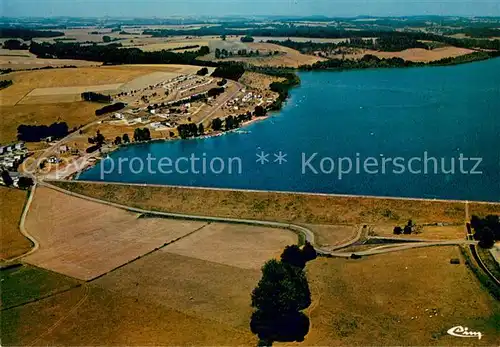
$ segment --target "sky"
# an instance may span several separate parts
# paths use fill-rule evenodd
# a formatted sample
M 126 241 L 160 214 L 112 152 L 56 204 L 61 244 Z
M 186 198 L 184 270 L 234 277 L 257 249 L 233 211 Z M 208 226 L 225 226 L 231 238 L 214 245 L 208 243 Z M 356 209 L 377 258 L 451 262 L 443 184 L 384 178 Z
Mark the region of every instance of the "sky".
M 247 16 L 256 15 L 274 15 L 305 16 L 312 15 L 337 16 L 356 16 L 361 15 L 390 16 L 425 15 L 490 16 L 500 16 L 500 0 L 0 0 L 0 15 L 5 16 L 28 16 L 41 17 L 64 16 L 93 17 L 146 17 L 239 15 Z

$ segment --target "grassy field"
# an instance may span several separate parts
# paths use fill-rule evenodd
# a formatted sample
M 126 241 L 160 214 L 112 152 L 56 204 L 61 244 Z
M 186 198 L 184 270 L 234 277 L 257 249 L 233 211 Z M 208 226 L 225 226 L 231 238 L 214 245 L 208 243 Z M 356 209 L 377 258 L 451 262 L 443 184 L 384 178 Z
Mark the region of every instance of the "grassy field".
M 157 345 L 256 345 L 256 338 L 248 331 L 246 322 L 239 327 L 206 317 L 212 315 L 223 315 L 222 307 L 230 309 L 236 316 L 247 320 L 249 311 L 248 300 L 248 290 L 259 277 L 258 273 L 248 277 L 246 272 L 228 267 L 213 267 L 200 261 L 193 263 L 187 258 L 176 256 L 169 257 L 166 253 L 154 258 L 148 259 L 148 263 L 138 263 L 145 268 L 123 268 L 123 272 L 100 282 L 88 284 L 37 302 L 2 312 L 2 342 L 4 346 L 21 345 L 118 345 L 136 346 Z M 234 297 L 227 297 L 227 289 L 232 285 Z M 205 281 L 211 282 L 213 287 L 201 286 Z M 209 308 L 219 306 L 219 310 L 213 311 Z M 196 314 L 197 309 L 207 314 Z M 228 279 L 235 280 L 229 284 Z M 206 306 L 210 301 L 212 306 Z M 244 305 L 238 300 L 245 301 Z
M 464 203 L 453 202 L 403 200 L 354 197 L 320 196 L 297 194 L 288 194 L 272 192 L 252 192 L 200 189 L 189 189 L 177 187 L 149 187 L 71 182 L 56 182 L 57 186 L 86 195 L 146 209 L 162 211 L 243 218 L 250 218 L 277 221 L 286 221 L 300 223 L 337 225 L 342 224 L 357 224 L 406 223 L 409 218 L 420 224 L 437 222 L 459 224 L 463 223 L 465 215 Z
M 0 260 L 15 257 L 24 253 L 31 249 L 31 242 L 20 233 L 19 229 L 19 225 L 23 209 L 27 196 L 27 192 L 16 189 L 13 189 L 0 186 L 0 200 L 2 208 L 0 215 L 1 230 L 0 235 Z
M 48 125 L 54 122 L 58 122 L 62 121 L 67 122 L 70 129 L 97 120 L 95 114 L 95 110 L 103 106 L 99 104 L 84 102 L 75 102 L 71 103 L 62 103 L 38 105 L 39 104 L 31 104 L 12 106 L 4 106 L 0 107 L 0 111 L 2 115 L 2 122 L 0 122 L 0 143 L 3 144 L 17 140 L 17 127 L 21 124 L 37 125 L 44 124 Z
M 500 215 L 500 204 L 485 205 L 483 204 L 469 203 L 469 212 L 470 216 L 475 215 L 482 217 L 493 214 L 494 215 Z
M 171 253 L 168 246 L 89 283 L 33 303 L 7 310 L 2 312 L 3 345 L 130 345 L 256 345 L 257 339 L 249 332 L 250 306 L 250 293 L 260 277 L 261 272 Z M 312 292 L 313 303 L 307 311 L 311 324 L 309 333 L 301 345 L 396 345 L 404 341 L 409 345 L 494 345 L 500 336 L 497 327 L 500 320 L 500 305 L 486 293 L 463 262 L 459 265 L 451 265 L 449 260 L 460 256 L 456 247 L 439 247 L 393 253 L 354 261 L 350 260 L 320 258 L 309 263 L 306 269 Z M 483 339 L 461 339 L 447 335 L 446 330 L 459 324 L 483 333 Z
M 81 283 L 76 280 L 59 274 L 35 267 L 27 265 L 21 265 L 17 267 L 1 270 L 0 273 L 2 280 L 1 303 L 2 309 L 23 304 L 73 287 Z
M 266 261 L 272 258 L 279 258 L 282 251 L 287 245 L 297 244 L 297 235 L 287 230 L 251 226 L 215 223 L 211 223 L 195 233 L 185 238 L 165 247 L 166 251 L 184 256 L 245 269 L 259 270 Z
M 398 236 L 393 234 L 394 228 L 397 224 L 379 225 L 375 225 L 374 230 L 376 236 L 389 237 L 412 238 L 420 239 L 443 240 L 455 240 L 464 239 L 466 235 L 465 226 L 464 222 L 460 225 L 432 226 L 424 226 L 418 234 L 403 235 Z M 401 223 L 400 227 L 405 227 Z
M 335 259 L 319 259 L 308 264 L 307 273 L 313 289 L 313 305 L 309 312 L 312 327 L 303 344 L 308 345 L 398 345 L 403 341 L 409 345 L 495 345 L 500 338 L 498 327 L 500 320 L 500 305 L 482 287 L 463 262 L 459 265 L 450 265 L 450 258 L 460 258 L 460 253 L 456 247 L 431 248 L 392 253 L 354 261 Z M 459 338 L 447 335 L 446 330 L 458 325 L 463 325 L 474 331 L 481 331 L 484 337 L 480 340 Z

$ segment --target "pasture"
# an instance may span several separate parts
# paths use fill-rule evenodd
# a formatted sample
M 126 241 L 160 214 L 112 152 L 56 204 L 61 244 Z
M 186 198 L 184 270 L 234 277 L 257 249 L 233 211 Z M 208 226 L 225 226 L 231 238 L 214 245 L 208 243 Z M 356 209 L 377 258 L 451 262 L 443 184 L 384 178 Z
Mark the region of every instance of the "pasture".
M 308 313 L 312 327 L 303 344 L 312 346 L 339 345 L 396 345 L 404 341 L 407 345 L 423 346 L 431 345 L 442 346 L 446 345 L 491 346 L 499 340 L 500 304 L 484 289 L 471 271 L 466 266 L 457 247 L 433 247 L 385 254 L 354 261 L 321 258 L 307 264 L 307 275 L 312 289 L 313 303 Z M 453 337 L 445 333 L 449 329 L 458 325 L 466 326 L 472 331 L 480 331 L 483 335 L 482 339 Z M 457 265 L 450 264 L 450 258 L 461 258 L 461 264 Z
M 0 201 L 2 208 L 0 212 L 0 221 L 1 225 L 0 240 L 0 260 L 2 260 L 18 256 L 30 250 L 31 248 L 31 242 L 20 233 L 19 226 L 22 213 L 27 197 L 27 192 L 16 189 L 0 186 Z

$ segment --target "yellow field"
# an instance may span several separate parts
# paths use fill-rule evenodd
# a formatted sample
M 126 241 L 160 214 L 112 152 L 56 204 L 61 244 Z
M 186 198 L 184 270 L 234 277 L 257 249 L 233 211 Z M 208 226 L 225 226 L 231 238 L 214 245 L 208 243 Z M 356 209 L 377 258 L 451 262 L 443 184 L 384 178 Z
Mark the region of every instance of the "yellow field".
M 8 143 L 16 140 L 17 128 L 20 124 L 44 124 L 48 125 L 54 122 L 61 121 L 67 122 L 68 126 L 71 128 L 86 124 L 97 119 L 95 115 L 95 110 L 103 106 L 99 104 L 84 102 L 74 102 L 72 103 L 44 104 L 45 105 L 31 104 L 25 104 L 13 106 L 4 106 L 0 107 L 0 112 L 2 115 L 2 122 L 0 122 L 0 143 Z
M 144 262 L 138 261 L 139 267 L 129 265 L 110 277 L 106 276 L 95 284 L 87 284 L 37 302 L 2 312 L 2 340 L 4 346 L 21 345 L 120 345 L 135 346 L 158 345 L 256 345 L 257 340 L 248 329 L 249 313 L 249 291 L 260 276 L 259 272 L 250 273 L 234 268 L 210 264 L 188 258 L 163 253 Z M 225 323 L 213 316 L 226 320 L 240 317 L 246 321 L 235 328 L 232 323 Z M 226 310 L 232 314 L 226 317 Z M 204 281 L 211 283 L 207 286 Z
M 316 62 L 325 60 L 325 59 L 309 55 L 303 54 L 293 49 L 286 47 L 269 43 L 248 43 L 247 45 L 249 50 L 258 50 L 262 53 L 260 57 L 238 57 L 228 58 L 216 61 L 238 61 L 257 66 L 263 66 L 286 67 L 296 68 L 302 65 L 314 64 Z M 265 56 L 265 52 L 270 52 L 278 51 L 282 53 L 275 56 Z
M 206 223 L 163 219 L 141 219 L 138 215 L 115 208 L 72 197 L 47 188 L 38 188 L 26 221 L 26 229 L 40 243 L 40 249 L 24 259 L 28 263 L 76 278 L 86 280 L 94 278 L 154 249 L 205 226 Z
M 457 247 L 437 247 L 385 254 L 355 261 L 321 258 L 307 264 L 307 275 L 312 288 L 313 301 L 312 308 L 308 310 L 312 328 L 302 344 L 323 346 L 342 345 L 400 345 L 402 340 L 408 345 L 422 346 L 431 345 L 455 345 L 489 346 L 497 344 L 500 338 L 498 323 L 500 316 L 500 305 L 483 289 L 478 281 L 461 259 L 461 265 L 450 265 L 450 258 L 462 258 Z M 467 339 L 450 336 L 445 331 L 457 325 L 467 326 L 471 331 L 480 331 L 484 335 L 481 340 L 471 338 Z
M 11 258 L 23 254 L 30 250 L 31 246 L 31 242 L 20 233 L 19 228 L 20 219 L 27 196 L 27 192 L 16 189 L 0 186 L 0 201 L 2 208 L 0 214 L 1 231 L 0 234 L 0 260 Z
M 266 261 L 272 258 L 278 258 L 286 246 L 290 245 L 297 244 L 297 235 L 288 230 L 251 226 L 216 223 L 211 223 L 195 233 L 164 248 L 167 252 L 198 259 L 245 269 L 259 270 Z
M 390 58 L 395 57 L 410 61 L 419 62 L 428 62 L 450 57 L 455 57 L 472 53 L 475 51 L 468 49 L 448 46 L 446 47 L 442 47 L 429 50 L 418 48 L 407 49 L 400 52 L 385 52 L 369 50 L 360 50 L 354 54 L 346 54 L 344 58 L 359 59 L 367 54 L 371 54 L 381 58 Z

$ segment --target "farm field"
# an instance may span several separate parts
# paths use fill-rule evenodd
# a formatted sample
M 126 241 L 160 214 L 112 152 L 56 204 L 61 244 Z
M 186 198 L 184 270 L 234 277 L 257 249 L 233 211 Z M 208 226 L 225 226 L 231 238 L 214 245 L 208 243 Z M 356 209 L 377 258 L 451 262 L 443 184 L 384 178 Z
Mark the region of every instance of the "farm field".
M 302 344 L 309 345 L 394 345 L 403 340 L 409 345 L 473 345 L 494 345 L 499 339 L 500 304 L 487 293 L 461 259 L 461 265 L 450 265 L 451 258 L 462 258 L 457 247 L 434 247 L 386 254 L 355 261 L 321 258 L 307 264 L 307 274 L 312 290 L 313 303 L 308 313 L 312 328 Z M 470 330 L 483 332 L 482 340 L 458 338 L 448 335 L 447 330 L 458 325 L 467 326 Z
M 72 197 L 44 187 L 37 189 L 34 199 L 26 220 L 26 229 L 40 244 L 40 249 L 23 259 L 28 263 L 76 278 L 87 280 L 94 278 L 180 237 L 184 236 L 196 230 L 204 227 L 206 223 L 159 219 L 140 219 L 139 215 L 96 203 Z
M 67 122 L 70 129 L 97 120 L 95 114 L 95 110 L 103 106 L 93 103 L 80 102 L 73 102 L 46 104 L 22 104 L 14 106 L 0 106 L 0 112 L 3 118 L 0 124 L 0 144 L 16 141 L 17 127 L 21 124 L 49 124 L 59 121 Z
M 279 258 L 282 251 L 287 245 L 297 244 L 297 235 L 287 230 L 241 225 L 237 225 L 217 223 L 212 223 L 192 235 L 165 247 L 164 250 L 168 252 L 184 256 L 250 270 L 259 270 L 266 261 L 272 258 Z
M 167 246 L 94 281 L 39 301 L 4 311 L 2 325 L 9 328 L 3 340 L 5 345 L 59 345 L 126 344 L 132 346 L 177 344 L 185 345 L 227 344 L 234 345 L 255 345 L 258 339 L 249 332 L 249 322 L 251 313 L 250 294 L 260 277 L 260 272 L 170 253 Z M 311 322 L 310 330 L 303 344 L 310 346 L 337 345 L 394 345 L 403 340 L 412 345 L 493 345 L 499 338 L 497 327 L 500 316 L 500 306 L 480 285 L 461 259 L 461 265 L 450 265 L 450 258 L 461 258 L 457 247 L 436 247 L 386 254 L 359 260 L 332 259 L 320 258 L 308 263 L 306 270 L 310 285 L 313 303 L 306 312 Z M 459 324 L 483 333 L 483 339 L 461 339 L 447 335 L 446 330 Z
M 367 54 L 371 54 L 381 58 L 390 58 L 395 57 L 414 62 L 428 62 L 450 57 L 456 57 L 472 53 L 475 51 L 468 49 L 449 46 L 446 47 L 442 47 L 429 50 L 418 48 L 407 49 L 400 52 L 388 52 L 368 50 L 360 50 L 354 54 L 346 54 L 344 58 L 359 59 Z
M 356 197 L 329 196 L 266 192 L 253 192 L 172 187 L 123 185 L 80 182 L 53 182 L 58 186 L 81 194 L 152 210 L 219 216 L 228 216 L 236 218 L 248 218 L 299 223 L 336 225 L 341 224 L 362 224 L 406 223 L 410 218 L 416 223 L 444 223 L 463 224 L 465 217 L 465 204 L 460 202 L 448 202 Z M 499 203 L 490 206 L 500 207 Z M 170 199 L 163 199 L 167 195 Z
M 147 270 L 128 265 L 111 277 L 87 284 L 33 303 L 7 310 L 2 312 L 3 345 L 98 345 L 123 345 L 134 346 L 157 345 L 255 345 L 257 340 L 250 332 L 246 323 L 236 327 L 231 323 L 222 322 L 236 316 L 243 320 L 248 319 L 249 305 L 249 295 L 247 291 L 258 278 L 259 274 L 246 277 L 249 273 L 235 268 L 220 266 L 200 261 L 191 262 L 188 258 L 163 253 L 149 259 L 143 264 Z M 210 299 L 219 304 L 217 311 L 211 311 L 206 305 Z M 226 316 L 225 309 L 235 310 L 232 316 Z M 210 316 L 220 315 L 221 319 L 211 319 Z M 204 286 L 195 291 L 194 285 Z M 190 272 L 179 274 L 186 269 Z M 155 275 L 163 276 L 156 279 Z
M 13 189 L 0 186 L 0 201 L 2 208 L 0 214 L 1 231 L 0 234 L 0 260 L 11 258 L 23 254 L 31 249 L 31 242 L 20 233 L 19 226 L 22 213 L 27 196 L 27 192 L 16 189 Z
M 291 232 L 283 230 L 226 224 L 189 221 L 158 218 L 139 218 L 138 214 L 67 195 L 48 188 L 37 188 L 26 222 L 27 231 L 40 243 L 40 249 L 25 258 L 28 263 L 76 278 L 89 280 L 99 276 L 143 255 L 182 237 L 168 250 L 182 255 L 239 267 L 258 270 L 267 259 L 281 255 L 280 251 L 284 246 L 297 243 L 297 236 Z

